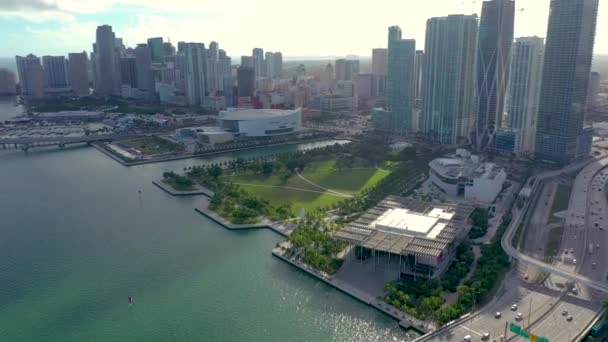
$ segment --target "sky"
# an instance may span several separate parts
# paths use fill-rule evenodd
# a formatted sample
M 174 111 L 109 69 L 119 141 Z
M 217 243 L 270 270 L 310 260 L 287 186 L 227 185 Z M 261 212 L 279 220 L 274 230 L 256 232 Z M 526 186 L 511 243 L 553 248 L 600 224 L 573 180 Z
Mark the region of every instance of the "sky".
M 388 26 L 400 25 L 404 37 L 417 39 L 417 49 L 423 49 L 426 20 L 431 17 L 453 14 L 480 14 L 482 0 L 303 0 L 299 1 L 285 0 L 0 0 L 0 32 L 4 33 L 0 50 L 0 58 L 31 53 L 38 55 L 64 55 L 69 52 L 90 51 L 95 37 L 95 30 L 98 25 L 107 24 L 113 26 L 115 34 L 130 46 L 144 42 L 149 37 L 161 36 L 176 44 L 179 40 L 208 43 L 214 40 L 231 56 L 250 55 L 253 47 L 262 47 L 266 51 L 280 51 L 288 57 L 361 55 L 370 56 L 372 48 L 386 47 Z M 515 37 L 535 35 L 545 37 L 550 0 L 516 0 Z M 595 54 L 608 54 L 608 1 L 600 0 Z

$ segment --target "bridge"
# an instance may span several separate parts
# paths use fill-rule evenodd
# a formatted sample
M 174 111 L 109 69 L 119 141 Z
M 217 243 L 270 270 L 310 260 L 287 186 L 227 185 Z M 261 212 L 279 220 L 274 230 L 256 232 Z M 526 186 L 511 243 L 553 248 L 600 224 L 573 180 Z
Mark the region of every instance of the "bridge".
M 557 176 L 562 173 L 570 173 L 586 166 L 590 162 L 585 162 L 570 166 L 561 170 L 549 172 L 536 176 L 536 180 L 533 185 L 531 193 L 533 194 L 522 209 L 515 212 L 510 224 L 502 238 L 501 243 L 503 249 L 510 257 L 516 259 L 522 263 L 534 266 L 546 272 L 555 274 L 577 283 L 581 284 L 602 292 L 608 293 L 608 284 L 596 281 L 577 273 L 567 271 L 532 257 L 521 252 L 512 245 L 512 240 L 520 224 L 530 208 L 532 203 L 534 203 L 533 197 L 537 194 L 537 190 L 545 179 Z M 599 159 L 607 158 L 605 156 Z M 597 159 L 591 162 L 598 161 Z
M 64 137 L 60 136 L 52 137 L 38 137 L 34 138 L 32 137 L 10 138 L 0 138 L 0 145 L 4 150 L 13 146 L 16 148 L 20 148 L 25 151 L 34 147 L 57 146 L 61 148 L 71 144 L 90 143 L 94 142 L 109 141 L 120 139 L 137 137 L 132 135 L 118 134 L 108 134 L 106 135 L 92 135 L 73 137 Z

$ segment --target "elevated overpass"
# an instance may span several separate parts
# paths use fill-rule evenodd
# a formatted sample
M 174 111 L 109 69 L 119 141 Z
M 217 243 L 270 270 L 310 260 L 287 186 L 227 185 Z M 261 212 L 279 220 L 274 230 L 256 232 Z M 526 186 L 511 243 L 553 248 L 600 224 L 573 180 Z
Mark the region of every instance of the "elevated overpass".
M 525 264 L 531 265 L 549 273 L 555 274 L 574 282 L 602 292 L 608 293 L 608 283 L 597 281 L 574 272 L 567 271 L 525 254 L 517 250 L 512 244 L 512 239 L 522 221 L 530 210 L 533 199 L 544 180 L 557 176 L 563 173 L 570 173 L 586 167 L 597 168 L 598 173 L 601 168 L 608 166 L 608 158 L 604 156 L 600 158 L 590 161 L 579 163 L 562 169 L 541 174 L 537 176 L 532 187 L 530 199 L 526 203 L 522 209 L 515 209 L 511 223 L 502 238 L 501 244 L 506 253 L 511 257 Z

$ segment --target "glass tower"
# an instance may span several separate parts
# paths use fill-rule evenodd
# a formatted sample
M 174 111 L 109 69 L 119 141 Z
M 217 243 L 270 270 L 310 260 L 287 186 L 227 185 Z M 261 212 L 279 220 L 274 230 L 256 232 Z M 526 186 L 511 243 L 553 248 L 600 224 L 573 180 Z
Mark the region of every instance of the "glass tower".
M 584 116 L 595 34 L 599 0 L 552 0 L 546 42 L 542 81 L 537 128 L 535 155 L 536 159 L 546 161 L 560 165 L 566 165 L 579 156 L 577 152 L 587 153 L 586 149 L 579 149 L 577 145 L 586 140 L 578 138 L 586 134 L 583 128 Z

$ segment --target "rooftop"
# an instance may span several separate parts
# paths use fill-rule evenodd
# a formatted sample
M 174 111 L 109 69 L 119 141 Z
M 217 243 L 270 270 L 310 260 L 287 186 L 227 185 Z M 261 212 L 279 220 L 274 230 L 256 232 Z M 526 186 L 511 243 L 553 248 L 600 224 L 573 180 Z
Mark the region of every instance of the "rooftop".
M 269 118 L 276 118 L 290 115 L 302 110 L 298 108 L 294 110 L 280 109 L 260 109 L 238 108 L 230 108 L 227 110 L 221 111 L 219 114 L 220 119 L 225 120 L 251 120 Z
M 372 249 L 401 255 L 416 254 L 437 257 L 469 226 L 468 219 L 474 208 L 468 204 L 448 205 L 431 203 L 395 196 L 389 196 L 373 208 L 369 210 L 348 226 L 343 228 L 334 235 L 335 239 Z
M 494 179 L 503 168 L 494 163 L 480 161 L 479 157 L 472 155 L 455 154 L 445 157 L 432 160 L 429 165 L 433 170 L 442 176 L 455 179 L 462 178 L 467 178 L 471 179 L 475 178 L 490 179 Z

